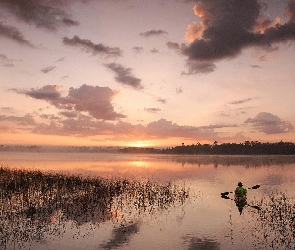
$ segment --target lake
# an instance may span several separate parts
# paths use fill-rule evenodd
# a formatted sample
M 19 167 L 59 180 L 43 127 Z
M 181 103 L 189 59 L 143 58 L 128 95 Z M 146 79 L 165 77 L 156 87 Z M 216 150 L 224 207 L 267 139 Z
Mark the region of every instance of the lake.
M 42 212 L 43 217 L 25 216 L 17 211 L 23 205 L 24 195 L 10 190 L 10 196 L 1 195 L 2 203 L 0 212 L 2 225 L 0 247 L 7 249 L 151 249 L 265 249 L 294 249 L 295 223 L 295 156 L 200 156 L 136 154 L 88 153 L 58 153 L 0 152 L 0 166 L 10 169 L 40 170 L 45 173 L 71 176 L 78 175 L 80 184 L 83 178 L 90 178 L 87 185 L 96 177 L 111 180 L 117 180 L 116 185 L 120 185 L 119 192 L 112 196 L 108 196 L 107 209 L 97 208 L 99 203 L 89 198 L 86 190 L 72 188 L 73 194 L 63 188 L 46 189 L 47 194 L 54 195 L 56 200 L 50 200 L 53 205 L 48 216 Z M 234 191 L 240 180 L 247 189 L 247 203 L 240 212 L 231 192 L 226 199 L 221 198 L 221 193 Z M 40 212 L 46 206 L 45 202 L 30 206 Z M 32 190 L 31 199 L 42 196 L 42 192 Z M 72 201 L 78 197 L 71 196 L 79 193 L 80 205 Z M 110 190 L 110 186 L 106 185 L 104 190 Z M 256 189 L 250 189 L 256 185 L 261 185 Z M 91 185 L 86 187 L 90 190 L 95 184 Z M 91 198 L 97 192 L 91 191 Z M 58 190 L 60 199 L 56 199 Z M 103 216 L 97 217 L 103 210 Z M 13 211 L 8 207 L 14 207 Z

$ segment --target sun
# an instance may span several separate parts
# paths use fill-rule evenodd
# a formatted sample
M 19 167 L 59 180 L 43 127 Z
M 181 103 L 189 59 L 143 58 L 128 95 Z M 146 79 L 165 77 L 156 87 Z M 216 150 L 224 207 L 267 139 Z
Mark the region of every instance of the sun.
M 143 147 L 147 147 L 151 146 L 151 143 L 148 141 L 136 141 L 128 143 L 128 146 L 135 147 L 140 147 L 138 148 Z

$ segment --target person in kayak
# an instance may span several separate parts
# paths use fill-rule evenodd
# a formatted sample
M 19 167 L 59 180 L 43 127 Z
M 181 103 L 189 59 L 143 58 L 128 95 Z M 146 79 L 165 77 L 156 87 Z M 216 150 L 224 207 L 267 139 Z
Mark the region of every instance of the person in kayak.
M 243 188 L 243 184 L 240 182 L 239 181 L 238 186 L 235 191 L 235 195 L 238 196 L 246 196 L 247 192 L 247 189 Z
M 240 213 L 241 215 L 243 210 L 243 209 L 247 204 L 247 196 L 246 198 L 247 193 L 247 189 L 243 188 L 243 184 L 240 182 L 239 181 L 238 186 L 235 191 L 235 199 L 234 199 Z

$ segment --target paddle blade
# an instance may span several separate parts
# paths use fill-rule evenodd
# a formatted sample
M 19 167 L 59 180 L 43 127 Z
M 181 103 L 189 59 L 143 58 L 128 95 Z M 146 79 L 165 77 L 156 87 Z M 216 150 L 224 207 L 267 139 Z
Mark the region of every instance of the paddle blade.
M 252 206 L 250 207 L 254 208 L 258 210 L 260 210 L 262 209 L 258 206 Z

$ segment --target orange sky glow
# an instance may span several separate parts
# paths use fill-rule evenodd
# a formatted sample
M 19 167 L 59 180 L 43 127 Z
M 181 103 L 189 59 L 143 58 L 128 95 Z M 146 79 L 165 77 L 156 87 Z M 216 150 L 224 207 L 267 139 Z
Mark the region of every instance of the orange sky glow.
M 118 1 L 75 0 L 55 1 L 0 1 L 0 144 L 77 145 L 108 146 L 163 147 L 201 143 L 258 141 L 265 142 L 290 141 L 295 143 L 295 97 L 295 46 L 295 0 L 268 1 L 248 0 L 241 5 L 239 0 L 228 2 L 214 0 L 165 0 L 149 2 L 136 0 Z

